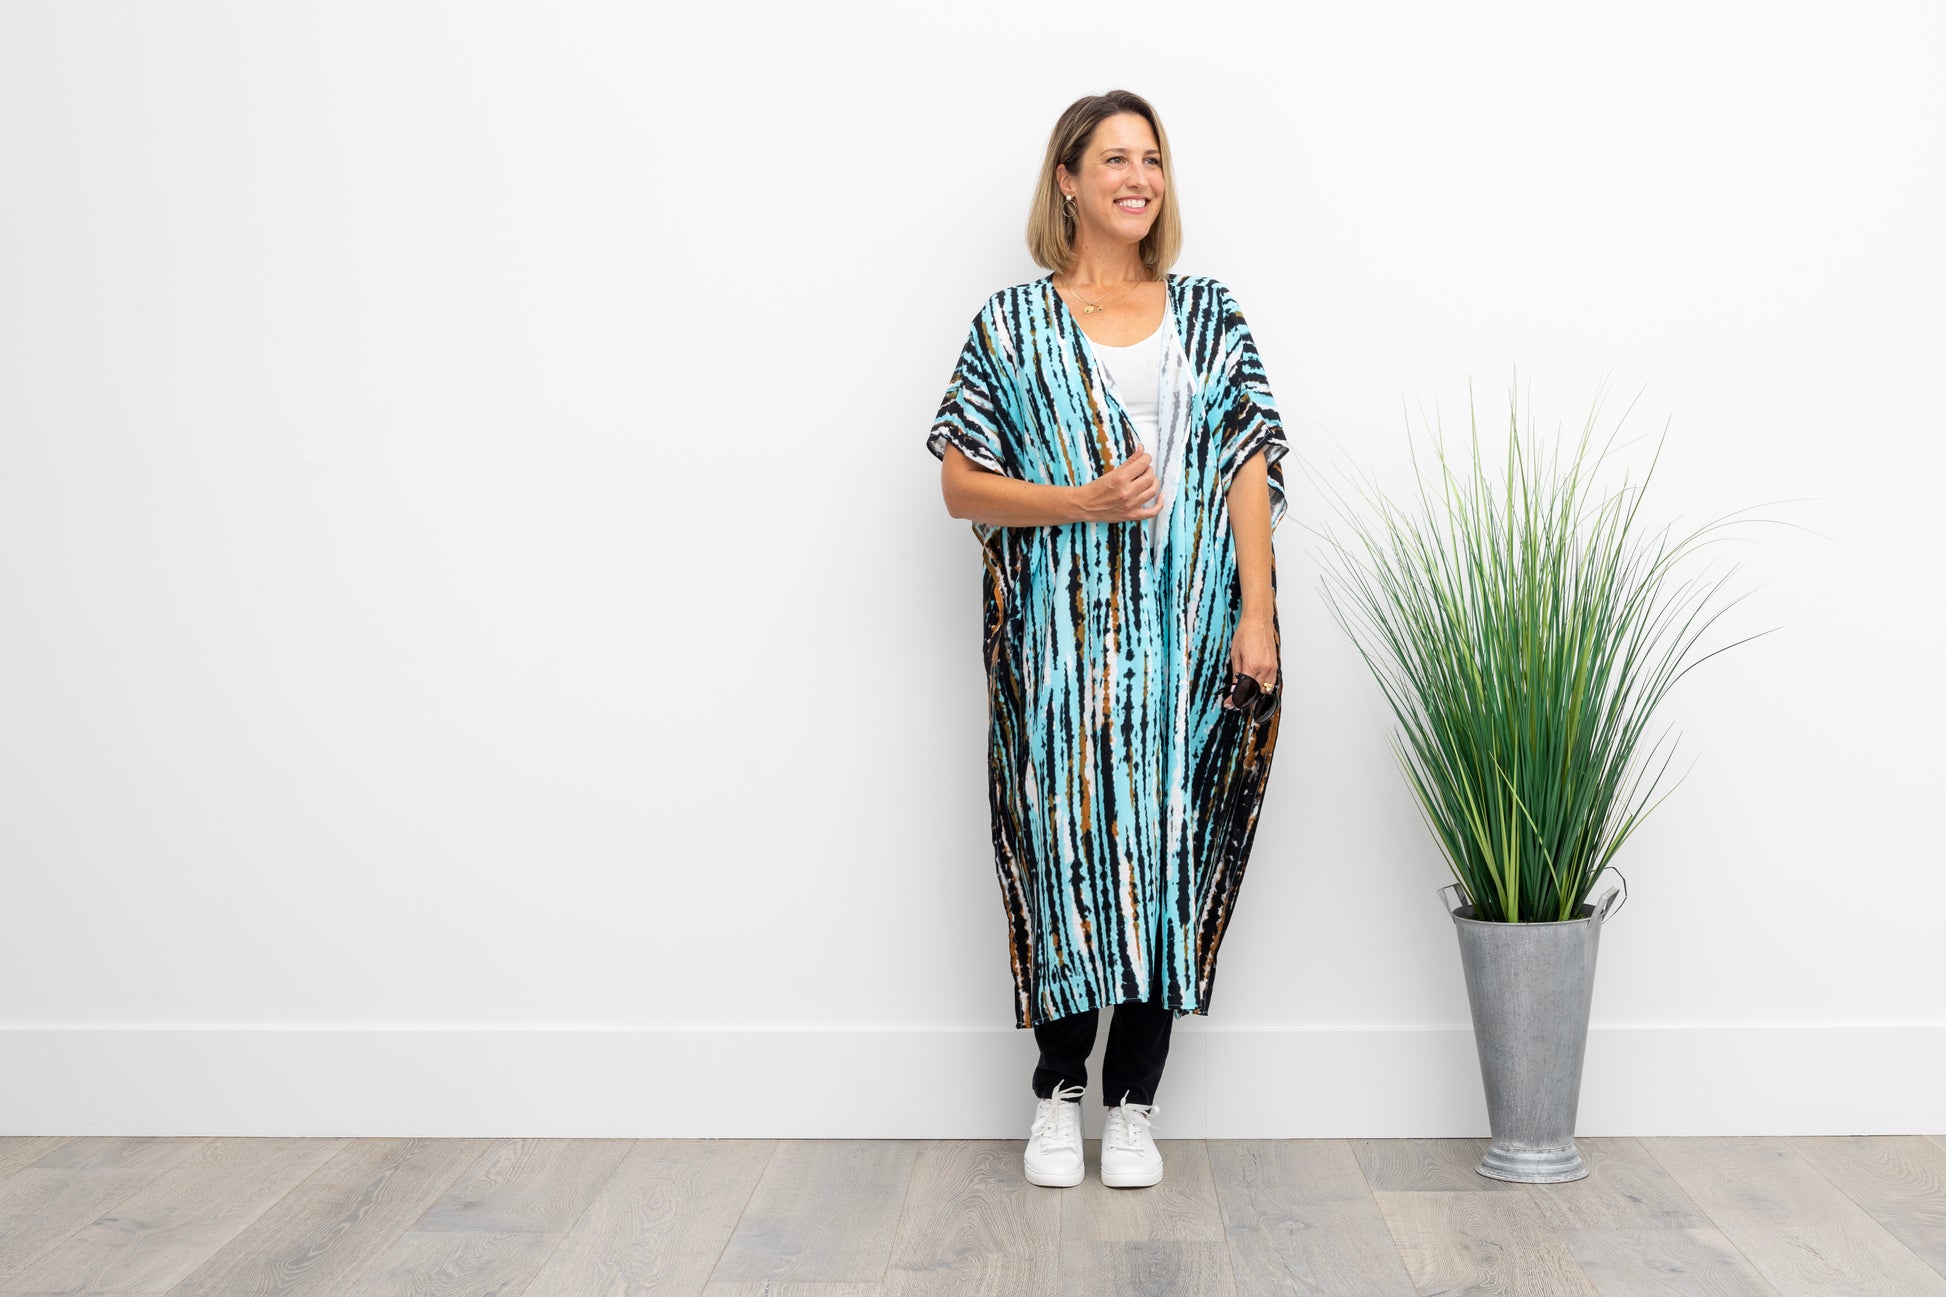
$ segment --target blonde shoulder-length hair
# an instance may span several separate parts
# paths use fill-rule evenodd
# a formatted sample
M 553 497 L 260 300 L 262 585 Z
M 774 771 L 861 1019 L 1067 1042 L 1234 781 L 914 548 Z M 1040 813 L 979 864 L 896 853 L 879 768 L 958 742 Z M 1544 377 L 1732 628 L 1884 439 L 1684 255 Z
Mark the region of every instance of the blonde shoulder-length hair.
M 1055 177 L 1057 163 L 1074 175 L 1081 171 L 1084 149 L 1100 121 L 1120 113 L 1136 113 L 1146 119 L 1154 132 L 1167 182 L 1158 213 L 1138 250 L 1142 261 L 1156 279 L 1161 279 L 1178 258 L 1181 242 L 1179 210 L 1167 136 L 1156 110 L 1142 97 L 1124 89 L 1076 99 L 1061 115 L 1051 132 L 1027 224 L 1027 242 L 1034 262 L 1058 274 L 1070 269 L 1076 221 L 1070 204 L 1066 202 Z

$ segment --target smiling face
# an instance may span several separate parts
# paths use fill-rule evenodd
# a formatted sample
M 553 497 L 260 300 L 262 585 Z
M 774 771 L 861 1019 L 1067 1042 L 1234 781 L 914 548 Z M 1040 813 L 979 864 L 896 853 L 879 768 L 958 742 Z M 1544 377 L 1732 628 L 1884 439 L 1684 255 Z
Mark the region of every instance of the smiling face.
M 1056 178 L 1064 194 L 1073 194 L 1078 244 L 1092 242 L 1135 243 L 1146 237 L 1156 218 L 1166 183 L 1158 141 L 1147 119 L 1139 113 L 1119 113 L 1101 120 L 1081 150 L 1078 171 L 1071 172 L 1064 166 L 1057 167 Z

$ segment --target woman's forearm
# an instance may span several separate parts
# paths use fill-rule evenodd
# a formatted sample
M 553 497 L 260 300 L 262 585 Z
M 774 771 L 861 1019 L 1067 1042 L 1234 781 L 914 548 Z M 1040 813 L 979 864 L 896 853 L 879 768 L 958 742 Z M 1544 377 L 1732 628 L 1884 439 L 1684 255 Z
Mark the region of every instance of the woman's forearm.
M 1083 520 L 1078 498 L 1079 488 L 1023 481 L 972 466 L 969 462 L 965 469 L 947 476 L 946 501 L 950 516 L 993 526 L 1031 526 L 1067 524 Z
M 1271 619 L 1274 594 L 1270 579 L 1272 556 L 1269 489 L 1265 456 L 1261 450 L 1252 455 L 1239 469 L 1232 481 L 1227 497 L 1242 600 L 1240 617 Z

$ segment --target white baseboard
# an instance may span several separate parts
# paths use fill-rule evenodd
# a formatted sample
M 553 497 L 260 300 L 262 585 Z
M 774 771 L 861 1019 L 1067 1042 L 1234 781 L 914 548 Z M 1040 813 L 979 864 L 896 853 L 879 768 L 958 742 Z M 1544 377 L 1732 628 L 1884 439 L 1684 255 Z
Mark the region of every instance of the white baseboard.
M 1021 1138 L 1032 1112 L 1033 1034 L 1010 1027 L 988 1029 L 398 1029 L 0 1028 L 0 1135 L 440 1137 Z M 1946 1133 L 1946 1023 L 1599 1027 L 1590 1030 L 1577 1123 L 1581 1136 Z M 1229 1028 L 1179 1021 L 1156 1105 L 1159 1138 L 1477 1138 L 1490 1134 L 1470 1028 Z M 1091 1065 L 1085 1130 L 1098 1134 L 1104 1024 Z

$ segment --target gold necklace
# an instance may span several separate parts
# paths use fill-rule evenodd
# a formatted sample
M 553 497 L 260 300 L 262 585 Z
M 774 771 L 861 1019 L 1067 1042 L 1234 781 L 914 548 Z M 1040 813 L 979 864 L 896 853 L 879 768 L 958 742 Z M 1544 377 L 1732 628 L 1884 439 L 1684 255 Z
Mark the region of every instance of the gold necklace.
M 1105 304 L 1109 299 L 1109 295 L 1105 294 L 1093 302 L 1089 302 L 1070 286 L 1067 290 L 1085 303 L 1083 313 L 1095 313 L 1103 309 Z M 1135 282 L 1148 282 L 1146 281 L 1128 280 L 1115 287 L 1124 291 Z M 1110 289 L 1111 294 L 1117 289 Z

